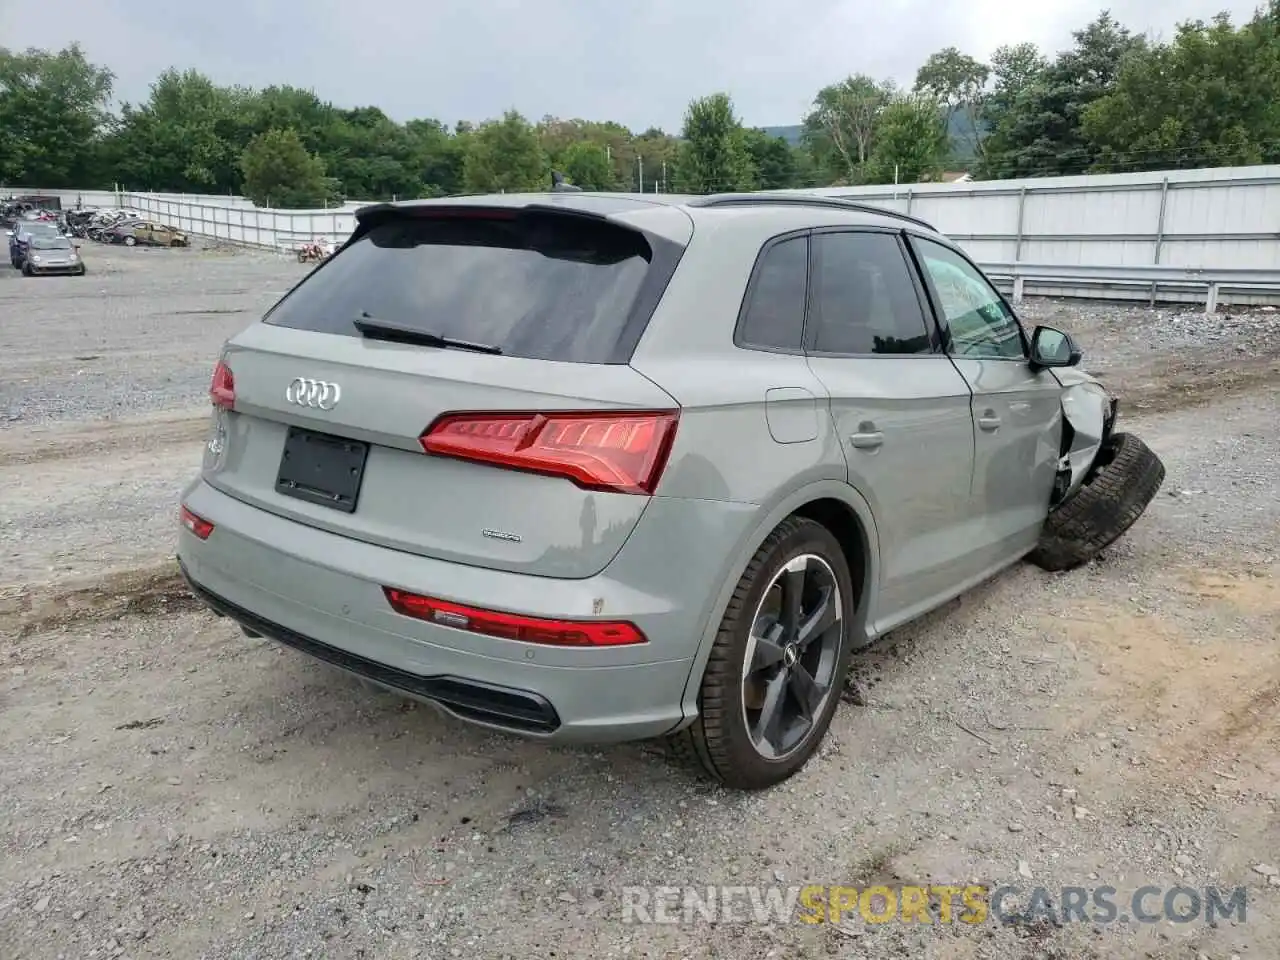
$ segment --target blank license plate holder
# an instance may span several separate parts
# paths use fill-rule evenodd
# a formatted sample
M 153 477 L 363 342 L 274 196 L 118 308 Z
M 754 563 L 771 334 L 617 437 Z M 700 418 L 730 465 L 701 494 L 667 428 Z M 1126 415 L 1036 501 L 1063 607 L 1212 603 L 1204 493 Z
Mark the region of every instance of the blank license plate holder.
M 291 426 L 288 430 L 281 457 L 275 488 L 280 494 L 348 513 L 355 512 L 369 450 L 368 443 Z

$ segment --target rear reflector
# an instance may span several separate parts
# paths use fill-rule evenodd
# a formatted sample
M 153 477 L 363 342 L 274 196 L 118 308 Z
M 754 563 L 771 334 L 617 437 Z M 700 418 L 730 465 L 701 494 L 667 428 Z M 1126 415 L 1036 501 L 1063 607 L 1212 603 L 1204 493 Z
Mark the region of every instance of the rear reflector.
M 214 528 L 214 524 L 200 517 L 192 512 L 186 507 L 182 505 L 180 515 L 183 526 L 201 540 L 207 540 Z
M 586 489 L 652 495 L 667 461 L 678 423 L 677 411 L 639 412 L 479 413 L 446 414 L 433 423 L 419 440 L 427 453 L 566 478 Z
M 214 406 L 228 410 L 233 410 L 235 401 L 235 387 L 233 374 L 224 362 L 219 360 L 214 370 L 210 388 L 210 399 Z
M 640 630 L 631 623 L 623 621 L 571 621 L 537 618 L 479 609 L 415 594 L 384 586 L 384 592 L 393 609 L 400 614 L 439 625 L 479 634 L 544 645 L 580 647 L 602 647 L 638 644 L 648 642 Z

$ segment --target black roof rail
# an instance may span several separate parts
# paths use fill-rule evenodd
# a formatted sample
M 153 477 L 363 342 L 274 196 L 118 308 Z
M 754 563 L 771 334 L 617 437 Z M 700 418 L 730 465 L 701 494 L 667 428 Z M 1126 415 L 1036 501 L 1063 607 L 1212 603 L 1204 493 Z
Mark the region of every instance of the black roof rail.
M 741 205 L 760 203 L 774 203 L 798 205 L 821 206 L 901 219 L 915 224 L 933 232 L 939 232 L 932 224 L 920 218 L 894 210 L 843 198 L 808 194 L 756 193 L 728 193 L 703 196 L 690 201 L 688 205 L 706 207 Z

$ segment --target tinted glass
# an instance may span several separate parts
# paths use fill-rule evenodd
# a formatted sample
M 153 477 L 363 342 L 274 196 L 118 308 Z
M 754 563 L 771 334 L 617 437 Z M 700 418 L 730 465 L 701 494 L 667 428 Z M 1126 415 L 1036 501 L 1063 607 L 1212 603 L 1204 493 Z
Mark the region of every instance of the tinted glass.
M 60 236 L 53 237 L 47 236 L 34 236 L 31 244 L 34 249 L 70 249 L 72 245 L 68 238 Z
M 766 251 L 760 261 L 753 279 L 745 312 L 739 326 L 739 340 L 743 345 L 780 349 L 800 350 L 802 346 L 808 263 L 808 240 L 804 237 L 797 237 L 775 244 Z
M 817 248 L 814 294 L 815 352 L 849 354 L 915 355 L 933 352 L 927 323 L 911 278 L 910 269 L 896 237 L 886 233 L 828 233 L 814 237 Z
M 266 323 L 332 334 L 361 336 L 352 322 L 363 314 L 441 336 L 496 346 L 506 355 L 562 361 L 609 362 L 649 268 L 651 252 L 645 239 L 634 231 L 590 219 L 554 214 L 529 213 L 516 216 L 399 217 L 378 225 L 310 275 L 268 314 Z
M 951 353 L 960 356 L 993 359 L 1024 359 L 1026 355 L 1020 328 L 1014 316 L 985 277 L 964 258 L 940 244 L 918 238 L 915 242 L 940 302 L 939 307 L 949 331 Z

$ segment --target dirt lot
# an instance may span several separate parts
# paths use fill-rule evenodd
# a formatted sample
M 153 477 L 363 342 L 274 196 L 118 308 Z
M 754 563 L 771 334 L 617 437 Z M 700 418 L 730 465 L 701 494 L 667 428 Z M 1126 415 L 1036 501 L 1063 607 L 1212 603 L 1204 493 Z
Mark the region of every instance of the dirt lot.
M 755 796 L 728 795 L 684 774 L 647 746 L 556 751 L 477 731 L 354 681 L 193 609 L 171 576 L 175 496 L 197 464 L 209 372 L 220 342 L 273 300 L 305 268 L 269 256 L 206 251 L 111 250 L 89 245 L 89 278 L 30 280 L 0 272 L 0 485 L 0 956 L 17 958 L 72 957 L 838 957 L 1021 960 L 1036 958 L 1274 958 L 1280 933 L 1280 507 L 1280 314 L 1262 311 L 1207 320 L 1187 311 L 1037 302 L 1023 312 L 1071 328 L 1087 346 L 1086 362 L 1124 396 L 1123 419 L 1162 455 L 1169 471 L 1164 491 L 1132 532 L 1089 569 L 1053 576 L 1023 565 L 886 641 L 857 664 L 857 696 L 840 709 L 822 756 L 786 787 Z M 808 884 L 863 886 L 872 883 L 1017 885 L 1021 904 L 1040 886 L 1060 911 L 1063 887 L 1114 887 L 1120 914 L 1139 887 L 1247 888 L 1246 920 L 1088 924 L 1029 917 L 1013 923 L 866 924 L 856 913 L 844 924 L 726 922 L 623 923 L 626 887 L 738 885 L 765 897 Z M 736 901 L 738 919 L 752 914 L 747 892 Z

